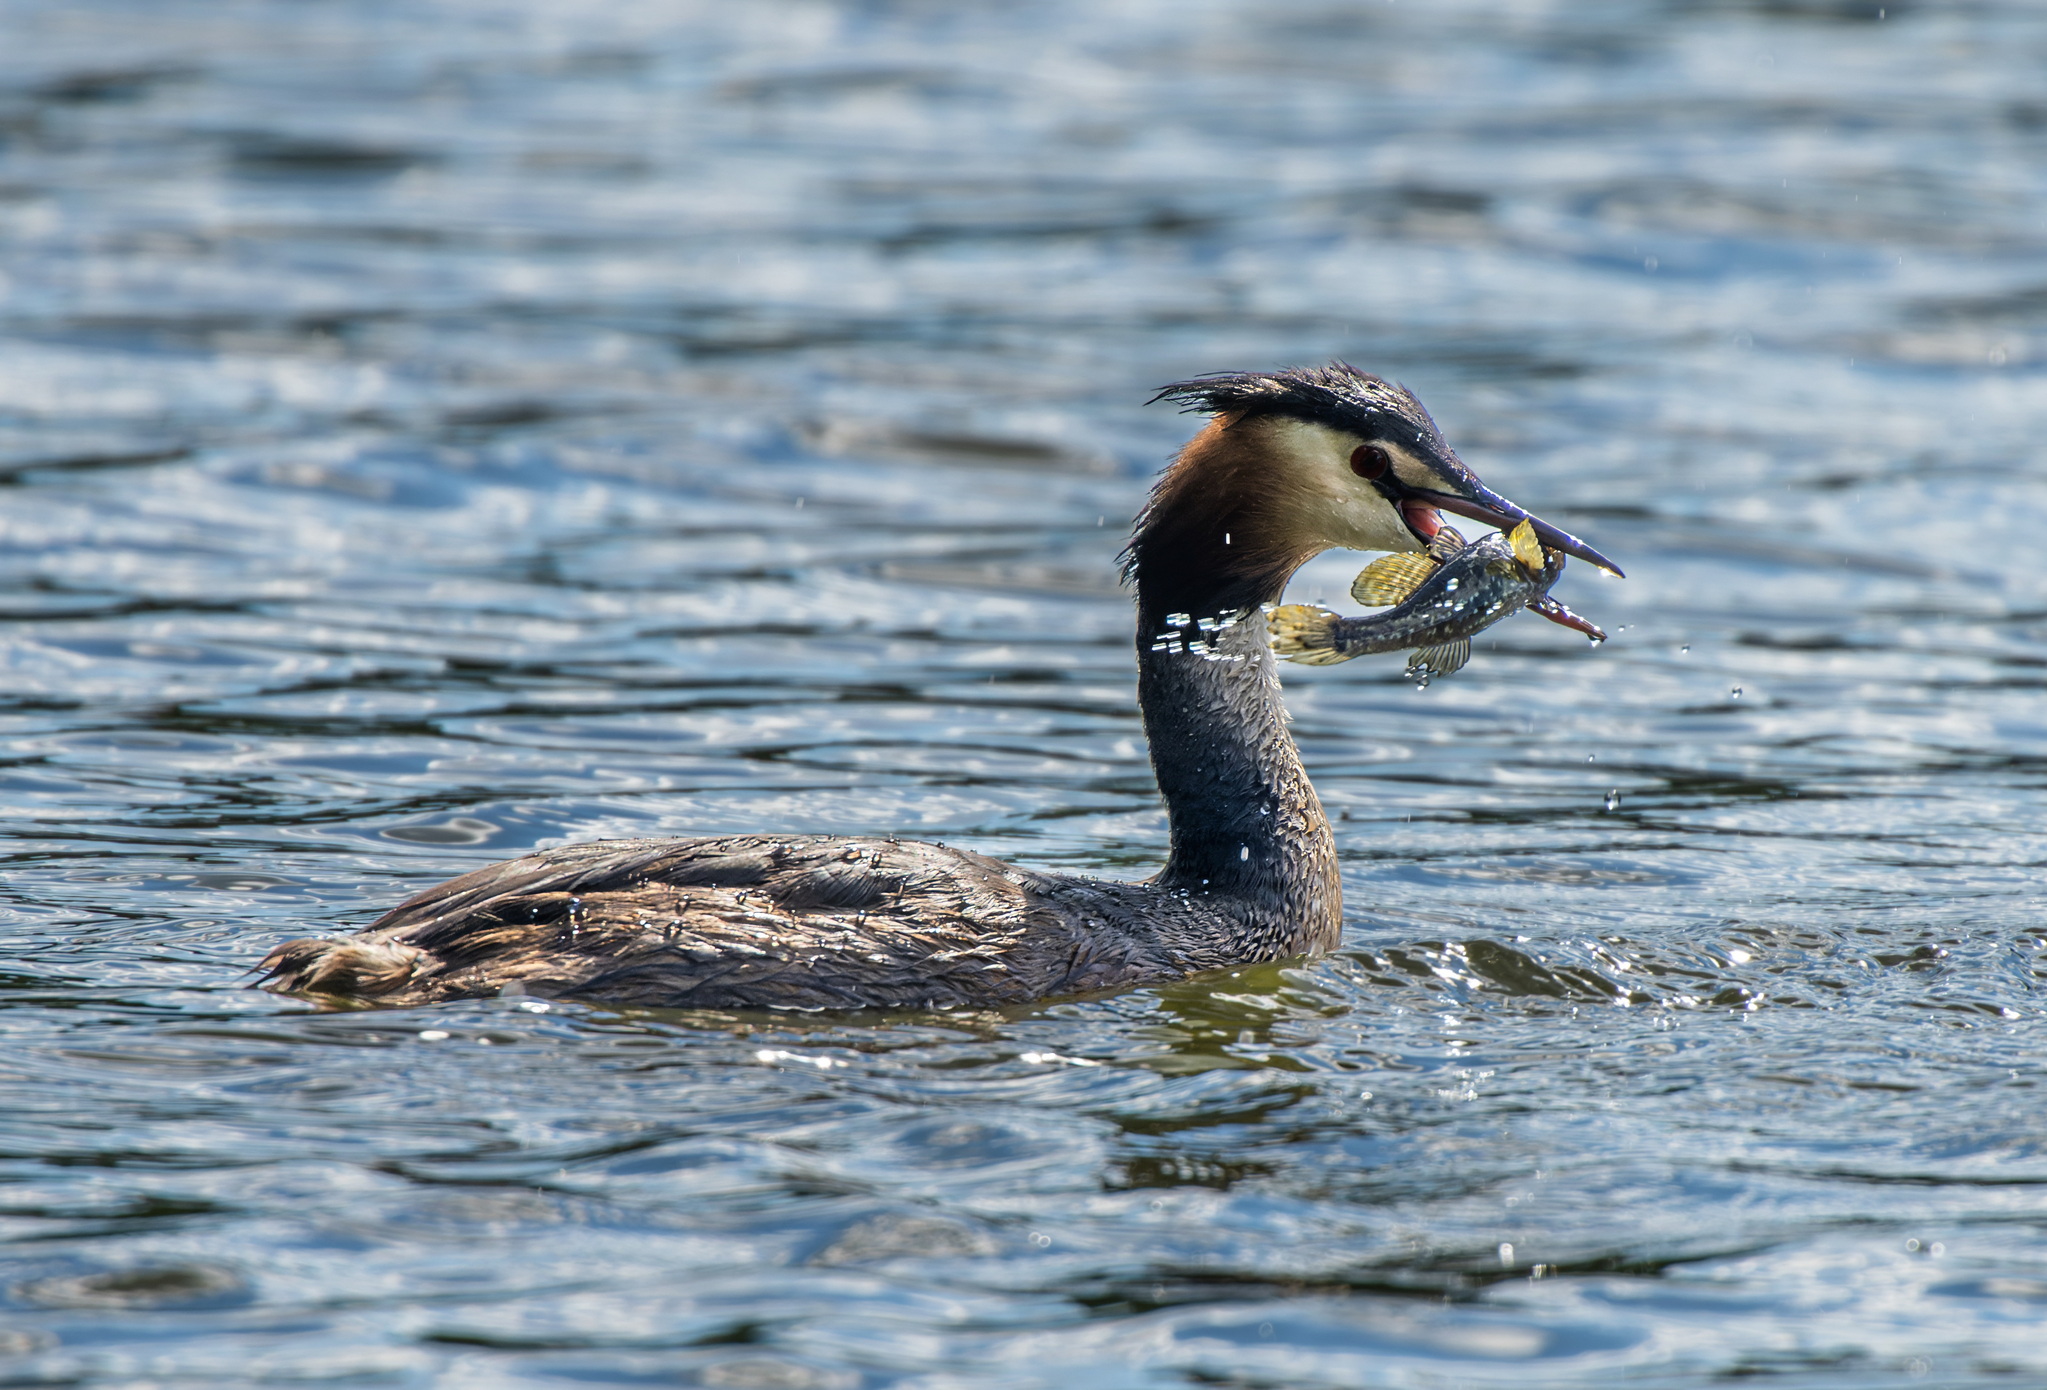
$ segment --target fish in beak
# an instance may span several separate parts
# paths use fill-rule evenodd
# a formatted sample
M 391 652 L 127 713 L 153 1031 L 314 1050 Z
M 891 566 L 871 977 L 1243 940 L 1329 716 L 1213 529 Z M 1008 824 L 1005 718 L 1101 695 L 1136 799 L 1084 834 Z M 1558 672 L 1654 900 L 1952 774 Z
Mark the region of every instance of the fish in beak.
M 1617 577 L 1625 577 L 1619 566 L 1579 539 L 1491 491 L 1467 471 L 1457 481 L 1459 492 L 1403 486 L 1401 502 L 1404 517 L 1425 543 L 1441 525 L 1440 519 L 1418 516 L 1432 509 L 1440 509 L 1511 532 L 1520 522 L 1530 523 L 1537 538 L 1547 547 L 1584 560 Z

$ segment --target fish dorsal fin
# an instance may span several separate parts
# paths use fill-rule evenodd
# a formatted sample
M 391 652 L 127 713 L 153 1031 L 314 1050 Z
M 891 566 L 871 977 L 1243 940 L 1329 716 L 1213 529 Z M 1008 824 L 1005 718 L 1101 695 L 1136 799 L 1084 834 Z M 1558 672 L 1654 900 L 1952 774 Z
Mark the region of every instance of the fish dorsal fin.
M 1509 544 L 1516 559 L 1530 574 L 1539 574 L 1547 563 L 1547 557 L 1530 520 L 1524 519 L 1508 533 Z
M 1395 553 L 1375 561 L 1359 573 L 1352 585 L 1352 596 L 1359 603 L 1368 606 L 1386 606 L 1401 603 L 1435 572 L 1438 563 L 1426 554 Z
M 1410 656 L 1406 670 L 1410 677 L 1424 680 L 1451 675 L 1462 668 L 1470 658 L 1470 643 L 1468 639 L 1460 639 L 1452 642 L 1419 649 Z
M 1445 562 L 1468 545 L 1466 539 L 1453 528 L 1443 524 L 1437 531 L 1428 546 L 1427 553 L 1438 562 Z
M 1331 610 L 1314 605 L 1280 605 L 1267 610 L 1268 633 L 1273 652 L 1284 659 L 1302 664 L 1320 665 L 1333 664 L 1347 660 L 1358 653 L 1336 651 L 1330 633 L 1339 615 Z

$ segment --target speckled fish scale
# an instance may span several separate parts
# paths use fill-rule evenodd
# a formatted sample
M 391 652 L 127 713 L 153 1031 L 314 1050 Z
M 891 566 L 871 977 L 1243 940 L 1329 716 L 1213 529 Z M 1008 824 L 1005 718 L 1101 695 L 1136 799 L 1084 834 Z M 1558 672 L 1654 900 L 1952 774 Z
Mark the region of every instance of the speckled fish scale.
M 1387 555 L 1364 568 L 1352 585 L 1353 598 L 1366 605 L 1393 605 L 1382 613 L 1349 619 L 1318 605 L 1279 605 L 1268 610 L 1268 626 L 1276 655 L 1302 664 L 1333 664 L 1371 653 L 1412 649 L 1405 672 L 1420 684 L 1456 672 L 1469 660 L 1471 636 L 1525 607 L 1601 642 L 1606 634 L 1547 595 L 1562 572 L 1566 557 L 1543 546 L 1526 521 L 1505 534 L 1492 533 L 1471 544 L 1450 527 L 1441 528 L 1425 553 Z

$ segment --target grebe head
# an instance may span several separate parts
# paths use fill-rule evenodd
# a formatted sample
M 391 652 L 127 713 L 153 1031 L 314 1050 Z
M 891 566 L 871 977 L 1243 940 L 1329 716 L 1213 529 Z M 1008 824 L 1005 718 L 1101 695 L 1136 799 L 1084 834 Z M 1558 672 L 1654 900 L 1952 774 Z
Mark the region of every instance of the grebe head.
M 1403 387 L 1338 362 L 1329 366 L 1267 373 L 1221 373 L 1169 385 L 1157 397 L 1215 417 L 1181 452 L 1153 490 L 1124 558 L 1147 607 L 1205 616 L 1276 600 L 1293 570 L 1324 549 L 1411 551 L 1423 549 L 1441 524 L 1439 509 L 1505 528 L 1527 519 L 1545 544 L 1619 574 L 1618 567 L 1587 545 L 1491 491 L 1463 464 L 1418 399 Z

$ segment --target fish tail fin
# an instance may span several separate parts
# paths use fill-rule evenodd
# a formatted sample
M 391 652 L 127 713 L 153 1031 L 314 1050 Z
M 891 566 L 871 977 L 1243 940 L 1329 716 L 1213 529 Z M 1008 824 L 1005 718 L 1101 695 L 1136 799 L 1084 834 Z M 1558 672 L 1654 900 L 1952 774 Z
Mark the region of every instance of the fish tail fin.
M 1341 662 L 1356 654 L 1338 651 L 1334 645 L 1333 629 L 1340 616 L 1333 611 L 1316 605 L 1289 604 L 1272 607 L 1266 613 L 1269 638 L 1275 654 L 1284 659 L 1302 664 L 1323 665 Z

